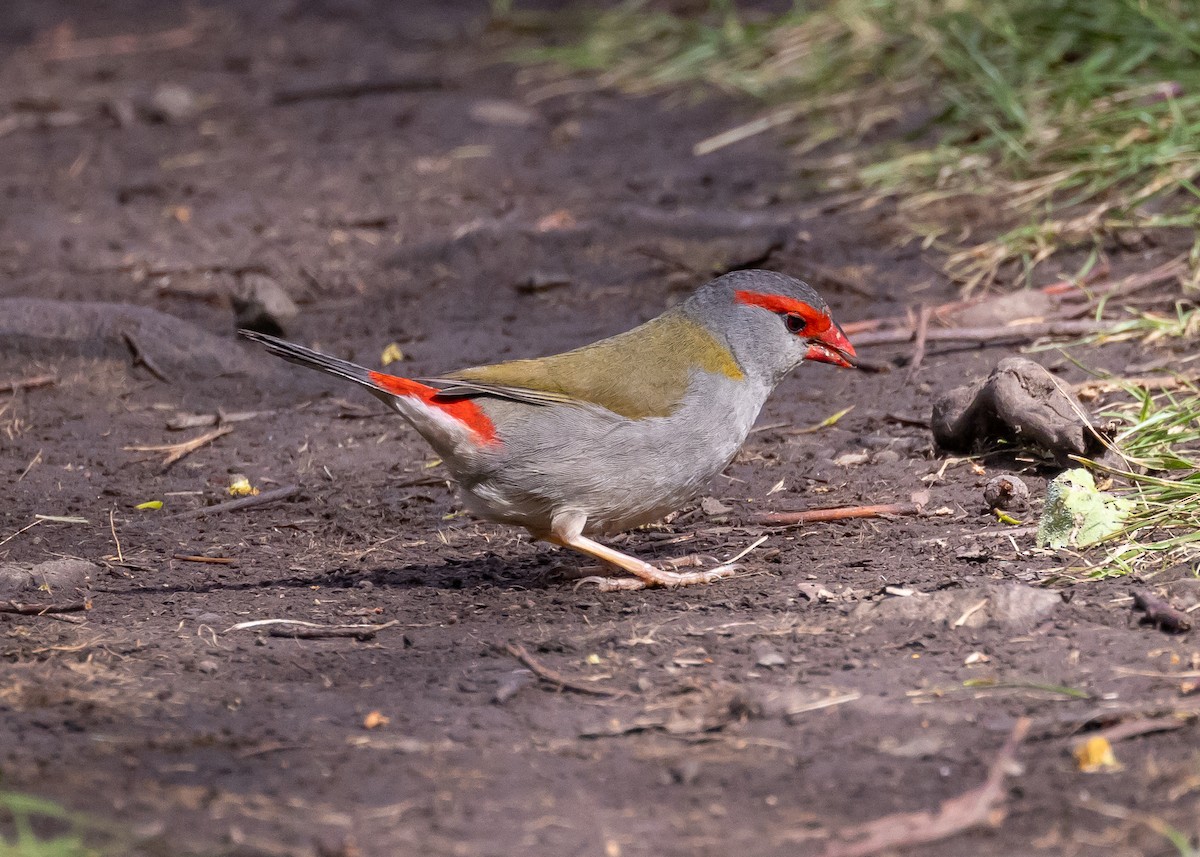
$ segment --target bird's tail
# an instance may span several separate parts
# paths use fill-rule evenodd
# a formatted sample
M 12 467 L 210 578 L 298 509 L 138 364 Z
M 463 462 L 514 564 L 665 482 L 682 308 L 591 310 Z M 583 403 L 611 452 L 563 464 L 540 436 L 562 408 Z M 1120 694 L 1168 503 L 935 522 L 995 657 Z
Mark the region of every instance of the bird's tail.
M 371 376 L 378 374 L 358 365 L 273 336 L 244 329 L 238 331 L 241 336 L 261 344 L 271 353 L 295 364 L 305 366 L 327 374 L 359 384 L 378 393 L 381 388 Z
M 439 450 L 452 448 L 468 434 L 476 445 L 489 445 L 496 441 L 496 429 L 487 414 L 473 401 L 464 397 L 443 397 L 437 388 L 409 379 L 378 372 L 269 335 L 243 329 L 238 332 L 244 337 L 262 344 L 270 352 L 290 362 L 359 384 L 393 407 Z

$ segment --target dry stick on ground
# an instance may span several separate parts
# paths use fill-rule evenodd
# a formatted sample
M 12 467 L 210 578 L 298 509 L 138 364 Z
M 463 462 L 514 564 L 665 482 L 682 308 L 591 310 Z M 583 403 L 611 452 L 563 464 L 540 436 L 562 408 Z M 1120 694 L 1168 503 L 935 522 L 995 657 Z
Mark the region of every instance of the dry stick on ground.
M 927 342 L 973 342 L 982 344 L 1027 342 L 1050 336 L 1078 336 L 1112 330 L 1114 323 L 1084 320 L 1037 323 L 1033 324 L 990 327 L 930 329 L 926 335 Z M 915 336 L 912 329 L 872 330 L 858 335 L 853 339 L 855 347 L 906 343 Z
M 198 37 L 202 20 L 194 11 L 190 23 L 178 27 L 153 33 L 131 34 L 80 39 L 74 39 L 70 30 L 56 29 L 44 45 L 38 47 L 43 59 L 59 61 L 123 55 L 149 51 L 176 50 L 192 44 Z
M 1127 277 L 1101 290 L 1079 310 L 1058 321 L 1018 326 L 991 328 L 948 328 L 929 332 L 926 341 L 970 341 L 989 342 L 1028 338 L 1035 339 L 1045 336 L 1068 336 L 1081 335 L 1106 329 L 1106 323 L 1093 320 L 1078 320 L 1079 316 L 1094 314 L 1103 303 L 1117 297 L 1126 297 L 1163 281 L 1182 276 L 1188 269 L 1185 256 L 1180 256 L 1151 270 Z M 916 326 L 889 327 L 891 319 L 874 319 L 848 323 L 842 327 L 847 335 L 853 335 L 855 346 L 903 343 L 915 338 L 919 339 L 923 309 Z M 1107 275 L 1108 269 L 1105 265 L 1079 283 L 1064 281 L 1043 287 L 1040 291 L 1046 295 L 1060 297 L 1082 289 L 1096 274 Z M 930 309 L 930 319 L 942 320 L 954 313 L 978 304 L 988 298 L 949 302 Z M 916 355 L 924 353 L 915 348 Z
M 75 601 L 58 604 L 35 604 L 12 601 L 0 601 L 0 613 L 12 613 L 24 615 L 35 615 L 85 611 L 91 608 L 87 601 Z
M 1198 716 L 1196 711 L 1182 711 L 1178 713 L 1158 717 L 1144 718 L 1118 723 L 1113 726 L 1084 735 L 1074 742 L 1072 746 L 1073 751 L 1084 745 L 1093 738 L 1102 737 L 1111 744 L 1148 734 L 1170 731 L 1185 727 Z
M 1067 295 L 1109 274 L 1109 267 L 1106 263 L 1078 281 L 1063 280 L 1038 289 L 1043 294 L 1062 299 Z M 953 314 L 991 300 L 996 300 L 995 295 L 985 295 L 980 298 L 969 298 L 965 300 L 954 300 L 932 307 L 932 317 L 940 322 Z M 842 325 L 842 330 L 848 336 L 863 334 L 872 330 L 895 329 L 895 318 L 869 318 Z M 904 325 L 899 325 L 899 329 L 906 329 Z M 1079 298 L 1085 298 L 1080 293 Z
M 110 525 L 110 531 L 117 550 L 117 557 L 118 563 L 123 563 L 124 561 L 123 553 L 121 544 L 115 528 L 114 510 L 110 509 L 109 515 Z
M 1107 276 L 1110 270 L 1108 264 L 1104 262 L 1078 281 L 1070 280 L 1059 281 L 1042 287 L 1039 291 L 1048 296 L 1064 298 L 1074 292 L 1082 292 L 1078 297 L 1083 298 L 1083 287 Z M 942 321 L 957 312 L 973 307 L 990 300 L 994 300 L 995 296 L 986 296 L 963 300 L 956 300 L 934 306 L 931 311 L 933 320 Z M 892 318 L 879 318 L 849 322 L 842 327 L 846 335 L 855 335 L 883 329 L 892 329 L 896 321 Z M 1112 288 L 1117 290 L 1121 284 L 1117 284 Z M 902 324 L 899 329 L 906 329 Z
M 394 626 L 398 624 L 398 619 L 377 625 L 361 626 L 341 626 L 313 627 L 297 625 L 284 626 L 279 625 L 269 628 L 267 632 L 268 636 L 288 638 L 309 639 L 342 638 L 349 637 L 362 641 L 372 640 L 378 632 Z
M 861 836 L 856 842 L 833 843 L 824 851 L 822 857 L 867 857 L 885 850 L 923 845 L 939 841 L 979 826 L 996 826 L 1004 815 L 1005 778 L 1014 762 L 1017 749 L 1029 731 L 1031 721 L 1027 718 L 1019 718 L 989 769 L 986 779 L 981 785 L 958 796 L 943 801 L 936 812 L 923 811 L 891 814 L 848 831 L 849 836 Z
M 1187 375 L 1164 375 L 1117 377 L 1090 380 L 1073 384 L 1071 389 L 1082 399 L 1094 398 L 1102 394 L 1123 391 L 1128 387 L 1137 387 L 1149 392 L 1155 392 L 1171 390 L 1190 385 L 1200 381 L 1200 375 L 1191 374 Z
M 2 546 L 16 537 L 30 529 L 43 523 L 43 519 L 39 518 L 31 523 L 13 533 L 0 541 L 0 546 Z
M 246 509 L 285 499 L 299 493 L 301 489 L 299 485 L 290 485 L 253 495 L 228 501 L 211 506 L 185 512 L 175 515 L 176 519 L 199 517 Z
M 379 632 L 399 624 L 399 619 L 380 624 L 322 625 L 302 620 L 281 619 L 248 620 L 230 627 L 225 633 L 237 630 L 266 630 L 269 636 L 306 639 L 336 638 L 351 637 L 364 641 L 371 639 Z
M 436 90 L 445 88 L 446 82 L 443 78 L 431 75 L 415 75 L 411 76 L 344 82 L 338 81 L 308 86 L 281 89 L 274 92 L 271 102 L 276 105 L 285 105 L 316 100 L 351 99 L 367 95 Z
M 1173 606 L 1164 599 L 1146 590 L 1140 590 L 1133 593 L 1134 607 L 1144 612 L 1143 621 L 1171 633 L 1183 633 L 1192 629 L 1192 619 L 1187 613 Z
M 541 663 L 532 656 L 523 645 L 508 642 L 505 646 L 505 651 L 520 662 L 538 677 L 562 690 L 567 690 L 583 694 L 613 698 L 629 696 L 628 692 L 617 690 L 607 689 L 571 680 Z
M 227 413 L 219 410 L 215 413 L 202 414 L 178 413 L 167 422 L 166 427 L 173 431 L 212 426 L 233 424 L 276 413 L 274 410 L 262 411 L 234 412 Z
M 200 563 L 219 564 L 231 564 L 235 562 L 235 559 L 227 557 L 210 557 L 198 555 L 192 555 L 172 554 L 171 558 L 175 560 Z
M 931 307 L 922 304 L 918 310 L 914 334 L 914 343 L 913 352 L 908 371 L 908 379 L 912 380 L 924 359 L 926 351 L 926 345 L 930 322 L 933 312 Z
M 1129 276 L 1098 292 L 1086 306 L 1084 313 L 1092 313 L 1104 303 L 1116 297 L 1127 297 L 1140 291 L 1168 280 L 1181 277 L 1188 273 L 1187 253 L 1181 255 L 1151 270 Z
M 175 444 L 123 447 L 126 451 L 149 452 L 164 452 L 168 453 L 163 462 L 164 469 L 170 466 L 192 452 L 233 431 L 233 426 L 222 426 L 190 440 Z
M 43 449 L 39 448 L 37 452 L 17 478 L 16 482 L 22 481 L 28 474 L 42 459 Z
M 913 502 L 894 503 L 860 506 L 839 507 L 790 512 L 761 513 L 752 517 L 751 522 L 755 524 L 783 526 L 829 522 L 859 518 L 876 518 L 892 516 L 919 515 L 924 511 L 924 504 Z
M 53 374 L 46 374 L 23 379 L 18 379 L 6 382 L 0 382 L 0 393 L 16 392 L 22 390 L 34 388 L 56 384 L 58 380 L 57 376 Z

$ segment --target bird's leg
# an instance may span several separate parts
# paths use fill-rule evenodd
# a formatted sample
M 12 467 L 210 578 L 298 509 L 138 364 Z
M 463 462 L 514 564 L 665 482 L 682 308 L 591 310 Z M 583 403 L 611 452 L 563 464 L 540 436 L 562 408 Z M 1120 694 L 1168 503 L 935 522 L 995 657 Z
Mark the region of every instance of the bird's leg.
M 596 558 L 629 572 L 635 578 L 586 578 L 581 582 L 596 582 L 601 591 L 627 590 L 640 589 L 649 586 L 677 587 L 686 585 L 705 584 L 734 575 L 737 569 L 735 565 L 726 565 L 702 571 L 682 572 L 664 570 L 585 537 L 582 533 L 587 517 L 580 512 L 571 511 L 557 513 L 552 520 L 550 533 L 545 539 L 560 546 L 567 547 Z

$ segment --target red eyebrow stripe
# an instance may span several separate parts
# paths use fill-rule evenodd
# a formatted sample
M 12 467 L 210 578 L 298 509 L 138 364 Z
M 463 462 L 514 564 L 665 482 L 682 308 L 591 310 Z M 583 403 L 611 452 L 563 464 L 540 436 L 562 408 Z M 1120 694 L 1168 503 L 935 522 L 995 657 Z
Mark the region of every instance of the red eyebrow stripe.
M 811 325 L 811 333 L 818 334 L 827 330 L 833 325 L 828 313 L 820 311 L 801 301 L 780 295 L 759 293 L 744 290 L 735 292 L 735 298 L 738 302 L 763 308 L 771 312 L 782 314 L 788 313 L 798 315 Z
M 469 399 L 459 398 L 440 398 L 438 389 L 408 379 L 373 371 L 369 373 L 370 379 L 380 388 L 394 395 L 412 397 L 442 411 L 466 426 L 485 444 L 497 443 L 496 429 L 492 422 L 478 405 Z

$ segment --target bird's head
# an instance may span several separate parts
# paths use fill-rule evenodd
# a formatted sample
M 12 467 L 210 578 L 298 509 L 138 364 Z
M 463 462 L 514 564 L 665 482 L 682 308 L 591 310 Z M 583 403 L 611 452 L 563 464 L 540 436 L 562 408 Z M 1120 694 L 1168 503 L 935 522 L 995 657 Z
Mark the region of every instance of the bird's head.
M 760 270 L 746 270 L 727 274 L 703 286 L 684 303 L 684 310 L 713 333 L 723 338 L 741 366 L 772 385 L 805 360 L 855 368 L 856 352 L 840 328 L 832 319 L 826 302 L 806 283 L 779 273 Z

